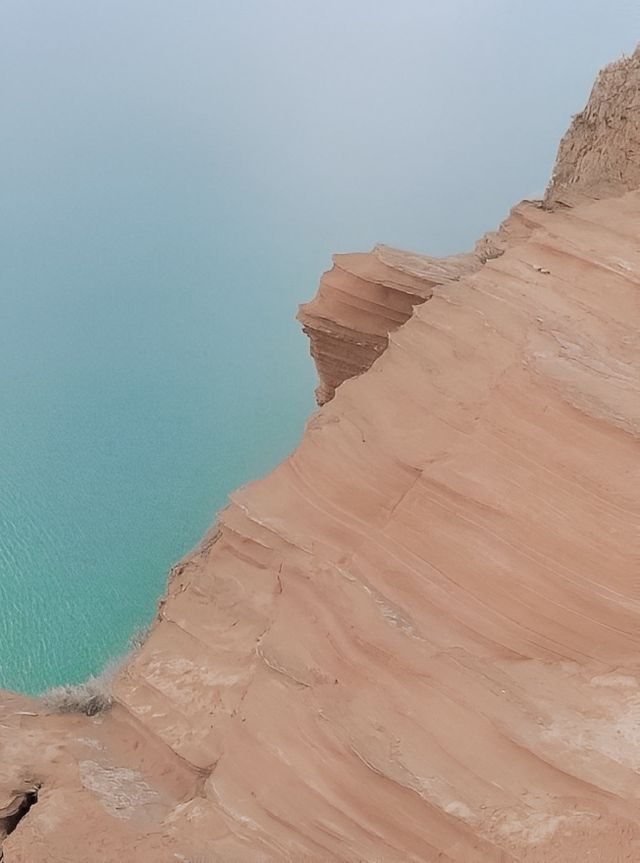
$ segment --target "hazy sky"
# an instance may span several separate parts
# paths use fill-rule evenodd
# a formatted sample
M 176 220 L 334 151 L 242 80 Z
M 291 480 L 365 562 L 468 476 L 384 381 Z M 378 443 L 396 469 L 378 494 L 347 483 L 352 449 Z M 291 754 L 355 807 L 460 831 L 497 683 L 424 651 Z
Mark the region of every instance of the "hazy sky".
M 540 194 L 550 170 L 559 135 L 583 104 L 597 68 L 634 46 L 640 23 L 639 3 L 596 0 L 276 0 L 3 0 L 0 9 L 0 92 L 3 121 L 3 199 L 10 199 L 13 219 L 33 218 L 34 197 L 68 200 L 70 187 L 89 185 L 98 167 L 113 183 L 112 195 L 125 194 L 118 177 L 131 184 L 130 165 L 141 165 L 138 185 L 128 190 L 129 199 L 149 195 L 164 164 L 167 182 L 206 188 L 224 176 L 224 192 L 247 207 L 263 213 L 268 232 L 280 234 L 283 251 L 306 230 L 314 253 L 365 247 L 378 240 L 438 252 L 458 249 L 495 223 L 520 196 Z

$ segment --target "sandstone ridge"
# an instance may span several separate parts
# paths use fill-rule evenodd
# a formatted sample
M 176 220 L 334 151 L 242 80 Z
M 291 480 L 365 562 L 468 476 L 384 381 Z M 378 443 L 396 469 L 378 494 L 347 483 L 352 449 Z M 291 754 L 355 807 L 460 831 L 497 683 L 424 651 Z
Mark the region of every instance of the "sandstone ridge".
M 483 238 L 473 252 L 440 260 L 377 246 L 370 254 L 337 256 L 315 299 L 299 312 L 319 369 L 321 409 L 310 418 L 299 448 L 268 477 L 237 490 L 200 548 L 174 568 L 151 635 L 116 679 L 114 709 L 98 717 L 43 715 L 38 703 L 8 693 L 0 698 L 0 810 L 11 820 L 3 846 L 5 863 L 110 861 L 257 861 L 568 863 L 640 859 L 640 649 L 640 597 L 636 584 L 640 551 L 640 346 L 638 337 L 640 276 L 640 190 L 617 149 L 636 147 L 640 107 L 629 101 L 625 126 L 574 123 L 563 141 L 545 202 L 522 202 L 498 231 Z M 612 81 L 633 79 L 640 63 L 638 52 L 605 71 L 594 88 L 584 117 L 608 117 Z M 589 158 L 590 147 L 608 158 Z

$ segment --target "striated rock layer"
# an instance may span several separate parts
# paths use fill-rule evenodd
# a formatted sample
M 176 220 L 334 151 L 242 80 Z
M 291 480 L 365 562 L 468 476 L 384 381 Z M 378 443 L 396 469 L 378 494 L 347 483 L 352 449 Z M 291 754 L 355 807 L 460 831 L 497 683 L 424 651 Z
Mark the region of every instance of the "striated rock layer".
M 410 318 L 415 307 L 430 298 L 436 285 L 449 283 L 479 268 L 481 261 L 476 254 L 463 254 L 441 259 L 409 253 L 379 245 L 368 253 L 334 255 L 332 269 L 323 274 L 317 296 L 299 309 L 298 318 L 310 340 L 311 352 L 321 381 L 316 391 L 316 400 L 320 406 L 333 398 L 336 388 L 346 380 L 367 370 L 387 347 L 389 333 L 395 331 Z
M 12 695 L 0 699 L 0 814 L 18 811 L 27 793 L 38 796 L 4 840 L 5 863 L 33 861 L 321 861 L 562 863 L 640 859 L 640 596 L 638 581 L 640 558 L 640 191 L 595 200 L 592 183 L 563 165 L 568 133 L 554 177 L 573 177 L 574 206 L 555 206 L 553 185 L 545 207 L 525 202 L 470 255 L 441 261 L 380 248 L 364 256 L 341 256 L 301 316 L 318 360 L 323 408 L 310 418 L 300 447 L 267 478 L 238 490 L 201 546 L 175 569 L 150 638 L 117 678 L 114 710 L 100 718 L 41 716 L 37 705 Z M 587 111 L 598 112 L 598 87 Z
M 332 399 L 337 389 L 344 381 L 364 373 L 387 348 L 390 334 L 407 322 L 416 307 L 432 297 L 435 287 L 450 284 L 476 271 L 488 260 L 501 255 L 509 244 L 527 238 L 535 224 L 535 210 L 542 206 L 541 202 L 523 201 L 513 209 L 498 231 L 488 232 L 478 242 L 473 252 L 438 258 L 378 245 L 369 253 L 333 255 L 333 268 L 322 275 L 318 291 L 313 300 L 298 307 L 298 319 L 310 341 L 310 349 L 320 381 L 316 391 L 316 402 L 321 406 Z

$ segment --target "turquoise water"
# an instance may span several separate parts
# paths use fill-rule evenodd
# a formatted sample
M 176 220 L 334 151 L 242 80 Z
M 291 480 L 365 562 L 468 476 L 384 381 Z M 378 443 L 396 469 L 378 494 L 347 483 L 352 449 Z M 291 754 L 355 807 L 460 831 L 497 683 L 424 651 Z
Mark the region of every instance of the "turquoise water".
M 3 4 L 0 34 L 0 92 L 3 107 L 0 284 L 0 686 L 35 692 L 59 682 L 81 680 L 124 648 L 133 631 L 150 620 L 170 566 L 200 538 L 231 489 L 273 467 L 295 445 L 312 405 L 313 370 L 294 318 L 296 304 L 311 295 L 331 252 L 367 248 L 378 240 L 435 253 L 461 250 L 500 219 L 516 199 L 541 192 L 568 116 L 582 106 L 598 66 L 632 48 L 639 20 L 635 3 L 524 3 L 370 3 L 218 2 L 8 2 Z

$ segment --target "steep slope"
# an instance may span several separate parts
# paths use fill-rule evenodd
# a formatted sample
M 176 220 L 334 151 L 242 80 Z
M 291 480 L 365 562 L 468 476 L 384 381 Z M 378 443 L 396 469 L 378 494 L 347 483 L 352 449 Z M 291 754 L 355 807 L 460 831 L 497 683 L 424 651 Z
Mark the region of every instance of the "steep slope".
M 117 678 L 115 710 L 98 718 L 42 716 L 36 704 L 8 695 L 0 699 L 0 814 L 16 809 L 16 796 L 37 787 L 38 799 L 4 841 L 5 863 L 105 861 L 320 861 L 564 863 L 640 858 L 640 625 L 640 338 L 640 190 L 598 200 L 585 168 L 563 171 L 566 138 L 545 207 L 525 202 L 469 255 L 442 261 L 379 248 L 364 256 L 341 256 L 313 302 L 300 313 L 319 363 L 322 408 L 310 418 L 300 447 L 268 477 L 238 490 L 201 546 L 174 569 L 150 638 Z M 561 182 L 572 186 L 572 195 L 555 196 Z
M 635 591 L 639 546 L 640 415 L 638 317 L 640 194 L 634 194 L 554 215 L 538 209 L 539 225 L 530 237 L 475 273 L 438 289 L 391 338 L 389 348 L 368 373 L 341 386 L 332 402 L 310 420 L 301 447 L 269 477 L 237 492 L 221 516 L 216 540 L 175 574 L 160 624 L 119 685 L 118 697 L 147 728 L 207 776 L 196 822 L 203 831 L 214 812 L 220 835 L 211 846 L 221 859 L 397 860 L 577 860 L 589 848 L 603 856 L 617 840 L 620 850 L 639 840 L 640 753 L 635 732 L 640 698 L 638 667 L 640 599 Z

